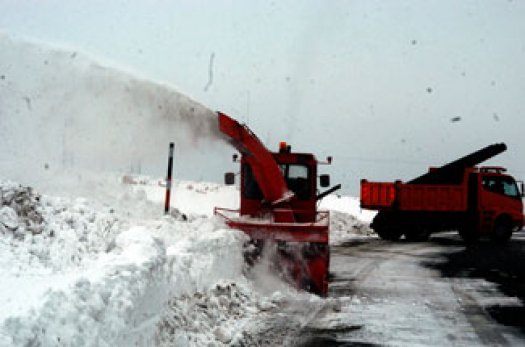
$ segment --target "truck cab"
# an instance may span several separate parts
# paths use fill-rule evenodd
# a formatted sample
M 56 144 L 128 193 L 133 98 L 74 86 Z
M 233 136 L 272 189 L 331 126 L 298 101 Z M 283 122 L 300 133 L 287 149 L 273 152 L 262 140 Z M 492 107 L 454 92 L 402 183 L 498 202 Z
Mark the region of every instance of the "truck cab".
M 318 162 L 313 154 L 299 153 L 292 153 L 290 147 L 281 142 L 279 152 L 272 153 L 273 157 L 279 168 L 284 178 L 288 190 L 293 193 L 294 197 L 289 202 L 289 208 L 294 212 L 295 222 L 313 222 L 316 218 L 317 186 L 317 168 Z M 259 217 L 269 212 L 272 206 L 265 201 L 250 164 L 243 157 L 241 160 L 241 182 L 240 187 L 241 191 L 240 210 L 240 215 L 247 215 L 253 217 Z
M 523 203 L 522 198 L 524 193 L 523 188 L 523 183 L 518 184 L 512 176 L 505 174 L 506 170 L 500 167 L 483 167 L 479 169 L 477 181 L 479 195 L 478 202 L 478 208 L 481 213 L 480 218 L 479 230 L 481 234 L 489 234 L 495 230 L 501 223 L 505 224 L 506 232 L 515 231 L 520 230 L 523 226 Z

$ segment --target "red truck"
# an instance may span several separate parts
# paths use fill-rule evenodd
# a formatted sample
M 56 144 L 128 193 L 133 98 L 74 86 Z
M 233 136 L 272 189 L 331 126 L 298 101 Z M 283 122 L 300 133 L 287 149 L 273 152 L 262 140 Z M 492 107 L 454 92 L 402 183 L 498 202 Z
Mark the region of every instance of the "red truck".
M 524 222 L 523 207 L 524 186 L 522 182 L 517 183 L 513 177 L 505 173 L 506 169 L 499 167 L 476 167 L 476 165 L 506 150 L 506 145 L 501 143 L 491 145 L 438 168 L 430 168 L 429 172 L 406 183 L 400 181 L 390 182 L 370 182 L 366 180 L 361 180 L 361 208 L 379 211 L 371 225 L 378 235 L 385 240 L 397 240 L 404 235 L 406 239 L 414 241 L 427 239 L 431 233 L 440 231 L 457 230 L 464 241 L 470 244 L 482 236 L 488 236 L 496 242 L 505 242 L 509 240 L 513 232 L 521 230 Z
M 275 152 L 268 150 L 252 131 L 245 125 L 240 123 L 223 113 L 218 112 L 219 130 L 225 134 L 230 142 L 241 154 L 240 160 L 234 154 L 234 162 L 240 162 L 240 206 L 239 210 L 216 208 L 215 214 L 223 218 L 230 227 L 244 231 L 251 239 L 250 253 L 246 256 L 249 263 L 263 252 L 264 247 L 276 246 L 275 261 L 281 273 L 298 287 L 326 297 L 328 289 L 329 249 L 329 212 L 317 210 L 317 201 L 328 194 L 340 188 L 340 184 L 322 193 L 318 193 L 317 184 L 319 177 L 321 188 L 330 186 L 328 175 L 318 175 L 318 164 L 332 162 L 330 157 L 324 162 L 319 162 L 313 154 L 292 152 L 291 147 L 284 143 L 280 144 L 279 151 Z M 226 173 L 225 178 L 226 184 L 234 184 L 235 173 Z

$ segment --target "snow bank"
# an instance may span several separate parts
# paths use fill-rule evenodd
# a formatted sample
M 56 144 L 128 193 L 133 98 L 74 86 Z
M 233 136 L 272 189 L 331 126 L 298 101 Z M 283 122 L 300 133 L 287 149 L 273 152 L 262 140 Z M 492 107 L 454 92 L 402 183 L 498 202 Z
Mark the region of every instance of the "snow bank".
M 51 346 L 60 344 L 82 346 L 111 346 L 120 341 L 124 332 L 129 331 L 132 323 L 137 314 L 137 307 L 147 294 L 152 294 L 151 281 L 156 284 L 162 274 L 162 266 L 165 258 L 161 243 L 150 237 L 145 230 L 132 229 L 118 235 L 115 241 L 115 250 L 98 259 L 86 269 L 77 269 L 77 273 L 72 277 L 68 286 L 60 289 L 54 288 L 48 290 L 41 298 L 41 306 L 30 310 L 28 314 L 8 318 L 5 323 L 6 335 L 10 337 L 14 345 L 29 345 L 35 342 L 45 346 Z
M 330 195 L 321 200 L 320 208 L 330 210 L 330 245 L 337 245 L 358 238 L 369 237 L 375 235 L 369 225 L 376 213 L 375 211 L 364 210 L 360 208 L 359 198 L 346 196 Z
M 3 304 L 0 313 L 0 322 L 8 321 L 14 316 L 30 314 L 30 309 L 39 309 L 47 305 L 43 299 L 49 292 L 62 290 L 75 281 L 79 270 L 85 267 L 87 262 L 106 252 L 118 231 L 118 220 L 111 212 L 95 212 L 85 200 L 79 199 L 71 201 L 39 195 L 29 188 L 7 181 L 0 181 L 0 205 L 3 212 L 0 216 L 0 265 L 2 276 L 0 287 L 0 294 Z M 3 330 L 0 330 L 0 337 L 5 336 Z
M 193 296 L 193 292 L 209 290 L 220 278 L 242 280 L 242 236 L 233 231 L 215 230 L 210 223 L 200 223 L 199 228 L 189 227 L 185 230 L 177 230 L 177 222 L 167 220 L 155 227 L 162 231 L 153 232 L 145 227 L 133 227 L 117 235 L 113 250 L 101 256 L 76 274 L 67 287 L 50 289 L 41 297 L 42 303 L 40 307 L 34 308 L 27 314 L 8 318 L 5 323 L 5 334 L 17 345 L 26 345 L 34 341 L 49 346 L 59 344 L 82 346 L 102 346 L 151 345 L 159 327 L 160 316 L 170 299 L 182 296 Z M 172 241 L 176 239 L 177 245 L 168 245 L 160 236 L 167 231 L 180 234 L 171 236 Z M 179 338 L 187 333 L 181 326 L 178 334 Z M 205 230 L 212 234 L 217 231 L 218 235 L 209 235 Z M 192 228 L 192 235 L 185 234 Z M 206 330 L 199 334 L 206 337 Z M 203 247 L 209 252 L 201 252 Z
M 30 188 L 19 185 L 9 181 L 0 181 L 0 202 L 2 206 L 0 210 L 0 232 L 2 233 L 1 244 L 8 250 L 2 253 L 1 257 L 13 257 L 17 264 L 28 264 L 30 268 L 42 266 L 52 269 L 62 269 L 74 266 L 80 266 L 87 256 L 94 257 L 101 252 L 105 252 L 115 236 L 119 227 L 119 219 L 110 211 L 95 211 L 85 199 L 79 198 L 72 201 L 37 194 Z
M 339 245 L 349 241 L 361 238 L 366 238 L 375 235 L 374 231 L 370 228 L 369 223 L 362 221 L 350 214 L 336 211 L 330 211 L 330 245 Z
M 357 220 L 368 223 L 372 221 L 377 212 L 369 210 L 361 209 L 360 204 L 359 198 L 355 197 L 345 196 L 341 196 L 333 194 L 327 196 L 321 200 L 320 206 L 321 208 L 348 214 L 355 217 Z
M 0 314 L 0 345 L 29 345 L 36 344 L 44 346 L 64 345 L 87 346 L 168 345 L 172 343 L 195 346 L 205 343 L 220 343 L 244 338 L 241 320 L 250 321 L 274 304 L 272 299 L 258 294 L 243 274 L 244 266 L 242 250 L 246 236 L 238 231 L 225 229 L 223 224 L 213 218 L 194 215 L 187 218 L 167 216 L 151 219 L 131 218 L 110 207 L 103 208 L 84 199 L 68 199 L 39 195 L 29 188 L 3 181 L 0 185 L 2 200 L 0 251 L 0 267 L 2 271 L 0 297 L 5 304 Z M 135 194 L 127 197 L 139 205 L 145 195 Z M 198 322 L 190 320 L 188 314 L 191 310 Z M 289 288 L 281 283 L 280 289 Z
M 246 329 L 254 329 L 254 321 L 267 314 L 269 319 L 287 299 L 298 294 L 267 269 L 264 262 L 254 268 L 248 280 L 244 272 L 243 246 L 246 236 L 241 232 L 228 229 L 211 215 L 213 206 L 237 207 L 238 188 L 206 183 L 176 182 L 174 192 L 176 206 L 170 215 L 163 217 L 161 200 L 164 190 L 157 180 L 145 178 L 131 185 L 122 183 L 122 194 L 113 191 L 115 207 L 81 198 L 71 199 L 38 194 L 33 189 L 8 181 L 0 181 L 1 202 L 0 206 L 0 268 L 3 274 L 0 286 L 0 297 L 5 304 L 0 312 L 0 345 L 83 345 L 88 346 L 167 345 L 193 346 L 235 343 L 241 344 L 249 340 Z M 332 212 L 331 241 L 337 243 L 369 233 L 361 221 L 346 213 Z

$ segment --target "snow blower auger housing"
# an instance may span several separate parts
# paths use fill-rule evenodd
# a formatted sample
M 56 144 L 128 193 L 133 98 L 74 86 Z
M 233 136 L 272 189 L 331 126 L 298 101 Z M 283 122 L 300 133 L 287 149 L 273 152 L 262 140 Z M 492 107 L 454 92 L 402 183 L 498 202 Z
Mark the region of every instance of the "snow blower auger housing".
M 281 143 L 278 152 L 270 152 L 249 128 L 226 115 L 218 111 L 219 130 L 228 137 L 230 142 L 241 154 L 240 160 L 234 154 L 234 162 L 240 162 L 240 210 L 215 208 L 215 214 L 223 218 L 230 227 L 242 230 L 249 236 L 258 253 L 267 243 L 271 242 L 277 245 L 277 266 L 297 287 L 325 297 L 328 290 L 329 250 L 329 212 L 317 210 L 317 200 L 340 188 L 340 184 L 317 195 L 317 165 L 331 163 L 331 156 L 324 162 L 318 162 L 314 155 L 307 153 L 293 153 L 286 143 Z M 226 173 L 225 178 L 226 184 L 233 184 L 235 180 L 235 173 Z M 320 175 L 321 187 L 330 186 L 328 175 Z

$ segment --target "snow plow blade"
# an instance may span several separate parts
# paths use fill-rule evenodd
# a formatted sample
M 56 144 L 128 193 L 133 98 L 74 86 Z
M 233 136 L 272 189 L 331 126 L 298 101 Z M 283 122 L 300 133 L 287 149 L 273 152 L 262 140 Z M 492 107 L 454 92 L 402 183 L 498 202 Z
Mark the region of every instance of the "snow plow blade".
M 238 217 L 239 210 L 220 208 L 214 208 L 215 215 L 221 217 L 229 227 L 240 230 L 248 235 L 258 249 L 254 251 L 257 255 L 261 254 L 267 243 L 275 243 L 277 247 L 277 258 L 275 262 L 281 274 L 298 288 L 303 289 L 323 297 L 327 296 L 328 290 L 329 250 L 328 244 L 329 226 L 329 211 L 318 212 L 318 217 L 315 223 L 287 223 L 265 222 L 261 220 L 249 220 Z M 245 254 L 248 263 L 254 262 L 254 253 Z

